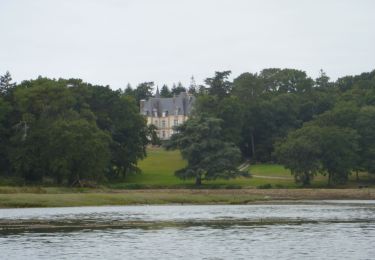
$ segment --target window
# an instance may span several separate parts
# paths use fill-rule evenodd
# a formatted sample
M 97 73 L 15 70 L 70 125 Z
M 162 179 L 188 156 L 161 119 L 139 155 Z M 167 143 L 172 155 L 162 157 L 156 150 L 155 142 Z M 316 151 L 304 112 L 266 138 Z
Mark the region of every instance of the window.
M 174 122 L 174 126 L 178 126 L 178 119 L 175 119 Z
M 165 128 L 165 120 L 162 120 L 162 128 Z
M 165 138 L 165 131 L 162 131 L 162 137 Z
M 154 122 L 154 125 L 158 127 L 158 121 L 156 119 Z

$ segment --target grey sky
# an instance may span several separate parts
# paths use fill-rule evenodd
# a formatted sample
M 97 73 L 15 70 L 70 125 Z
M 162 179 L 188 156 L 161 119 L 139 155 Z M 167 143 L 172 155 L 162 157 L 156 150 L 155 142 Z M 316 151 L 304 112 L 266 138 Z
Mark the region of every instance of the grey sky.
M 345 75 L 358 73 L 375 69 L 375 1 L 369 0 L 258 0 L 125 0 L 121 1 L 111 0 L 0 0 L 0 75 L 9 70 L 16 81 L 33 78 L 39 75 L 58 78 L 76 77 L 95 84 L 108 84 L 113 88 L 124 87 L 129 82 L 133 85 L 145 81 L 154 81 L 158 84 L 177 82 L 188 83 L 192 74 L 198 83 L 218 70 L 232 70 L 234 77 L 245 71 L 256 72 L 264 68 L 275 67 L 287 67 L 305 70 L 311 77 L 316 77 L 322 67 L 332 79 Z

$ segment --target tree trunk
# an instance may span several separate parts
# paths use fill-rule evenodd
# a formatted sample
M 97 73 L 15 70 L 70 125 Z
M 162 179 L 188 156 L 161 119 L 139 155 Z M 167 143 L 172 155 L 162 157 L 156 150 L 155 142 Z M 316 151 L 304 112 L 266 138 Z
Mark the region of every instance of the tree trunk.
M 196 178 L 195 185 L 200 186 L 202 184 L 201 177 L 202 176 L 197 176 Z
M 328 186 L 331 186 L 331 181 L 332 177 L 331 173 L 328 173 Z
M 310 185 L 310 177 L 309 173 L 305 173 L 304 175 L 303 186 L 307 186 Z
M 252 153 L 252 157 L 255 158 L 255 148 L 254 139 L 254 135 L 255 134 L 251 133 L 251 145 Z

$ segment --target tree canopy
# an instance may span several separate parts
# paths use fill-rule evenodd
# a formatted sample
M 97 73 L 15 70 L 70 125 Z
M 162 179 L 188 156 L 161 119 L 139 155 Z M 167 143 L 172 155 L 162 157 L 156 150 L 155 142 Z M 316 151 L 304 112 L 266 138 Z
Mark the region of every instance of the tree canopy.
M 182 178 L 196 178 L 197 182 L 217 178 L 238 176 L 234 164 L 228 161 L 223 154 L 237 163 L 241 160 L 248 160 L 253 163 L 262 162 L 272 163 L 279 162 L 291 170 L 297 182 L 308 185 L 317 174 L 328 175 L 329 184 L 345 183 L 352 172 L 365 172 L 375 175 L 375 70 L 357 75 L 349 75 L 332 81 L 322 69 L 316 79 L 312 79 L 304 71 L 290 68 L 266 68 L 257 73 L 245 72 L 231 80 L 231 71 L 218 71 L 204 81 L 204 85 L 197 85 L 193 77 L 188 89 L 196 98 L 192 118 L 179 128 L 168 144 L 169 149 L 180 149 L 189 166 L 176 174 Z M 160 144 L 154 128 L 146 126 L 145 118 L 139 114 L 139 101 L 153 96 L 154 82 L 142 82 L 133 89 L 129 83 L 124 90 L 113 90 L 108 86 L 93 85 L 78 79 L 51 79 L 41 77 L 16 84 L 12 79 L 8 71 L 0 79 L 0 175 L 17 176 L 26 182 L 47 180 L 67 184 L 76 184 L 87 179 L 91 181 L 118 179 L 138 171 L 137 162 L 146 155 L 146 145 L 150 142 L 155 145 Z M 179 82 L 170 88 L 164 84 L 160 92 L 161 97 L 172 97 L 187 89 Z M 96 168 L 89 174 L 83 171 L 91 168 Z M 74 144 L 81 146 L 72 151 Z M 83 158 L 86 153 L 90 158 Z M 82 158 L 78 161 L 73 158 Z
M 165 146 L 168 149 L 180 149 L 183 158 L 187 160 L 187 166 L 175 172 L 176 176 L 182 179 L 194 178 L 197 185 L 201 184 L 202 180 L 212 180 L 218 178 L 234 178 L 241 174 L 237 167 L 241 157 L 239 149 L 233 143 L 227 142 L 222 139 L 222 120 L 208 117 L 197 117 L 189 120 L 176 128 L 178 132 L 172 136 Z
M 125 95 L 120 91 L 114 91 L 106 86 L 97 86 L 86 83 L 78 79 L 50 79 L 40 77 L 34 80 L 24 81 L 17 85 L 12 85 L 12 91 L 5 96 L 0 98 L 0 122 L 1 148 L 0 173 L 21 178 L 27 182 L 39 182 L 49 179 L 59 184 L 82 185 L 82 181 L 90 181 L 94 182 L 116 178 L 120 178 L 128 173 L 138 171 L 137 161 L 145 156 L 148 130 L 144 119 L 139 113 L 138 107 L 134 99 Z

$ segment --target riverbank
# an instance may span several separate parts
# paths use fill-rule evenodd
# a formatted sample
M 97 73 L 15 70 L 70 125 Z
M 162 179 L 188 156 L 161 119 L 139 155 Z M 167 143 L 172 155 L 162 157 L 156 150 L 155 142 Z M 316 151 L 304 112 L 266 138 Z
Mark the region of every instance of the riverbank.
M 77 189 L 55 189 L 41 188 L 34 190 L 20 190 L 16 193 L 6 192 L 3 191 L 0 195 L 0 208 L 42 207 L 59 207 L 82 206 L 126 205 L 145 205 L 168 204 L 241 204 L 264 203 L 268 202 L 277 203 L 288 201 L 292 202 L 302 200 L 375 200 L 375 189 L 266 189 L 219 189 L 215 190 L 181 189 L 113 190 L 87 189 L 83 190 Z

